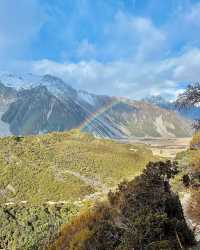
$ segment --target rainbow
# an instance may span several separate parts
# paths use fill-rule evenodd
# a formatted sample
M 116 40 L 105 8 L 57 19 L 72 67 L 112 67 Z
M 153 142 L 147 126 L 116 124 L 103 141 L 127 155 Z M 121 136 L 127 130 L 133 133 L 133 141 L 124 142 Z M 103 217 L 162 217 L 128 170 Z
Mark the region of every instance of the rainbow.
M 90 116 L 85 119 L 83 123 L 81 123 L 80 127 L 79 125 L 79 129 L 82 130 L 91 124 L 93 121 L 98 120 L 98 117 L 110 109 L 117 104 L 118 104 L 122 101 L 120 100 L 114 99 L 116 100 L 112 100 L 109 102 L 104 106 L 99 109 L 95 112 L 90 114 Z M 93 127 L 96 125 L 92 125 Z

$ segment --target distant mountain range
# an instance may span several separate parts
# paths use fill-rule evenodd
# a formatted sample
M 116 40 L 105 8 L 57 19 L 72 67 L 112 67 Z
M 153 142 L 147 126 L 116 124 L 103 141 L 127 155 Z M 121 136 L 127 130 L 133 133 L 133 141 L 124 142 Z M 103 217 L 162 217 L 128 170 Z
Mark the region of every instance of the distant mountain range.
M 139 101 L 135 101 L 125 98 L 105 96 L 92 94 L 85 91 L 74 89 L 61 79 L 51 75 L 37 76 L 31 74 L 17 75 L 6 73 L 0 73 L 0 136 L 11 135 L 41 134 L 53 131 L 62 131 L 77 128 L 99 137 L 119 138 L 134 137 L 185 137 L 191 135 L 191 121 L 184 117 L 192 118 L 183 113 L 178 114 L 175 109 L 170 107 L 171 103 L 166 103 L 161 100 L 157 103 L 158 100 L 152 98 Z
M 159 96 L 151 96 L 144 99 L 142 100 L 149 103 L 171 111 L 174 111 L 178 113 L 182 116 L 188 119 L 192 120 L 199 119 L 200 115 L 200 107 L 194 107 L 182 109 L 181 110 L 177 108 L 174 101 L 168 101 L 164 98 L 162 96 L 158 95 Z

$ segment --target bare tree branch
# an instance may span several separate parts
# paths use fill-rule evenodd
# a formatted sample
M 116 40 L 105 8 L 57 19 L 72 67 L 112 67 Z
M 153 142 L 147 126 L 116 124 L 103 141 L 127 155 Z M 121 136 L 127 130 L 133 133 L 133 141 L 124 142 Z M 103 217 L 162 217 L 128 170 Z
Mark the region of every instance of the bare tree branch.
M 185 92 L 179 95 L 176 101 L 176 107 L 180 109 L 185 109 L 193 107 L 198 104 L 200 104 L 200 83 L 194 83 L 196 84 L 189 85 L 185 91 Z M 194 122 L 193 127 L 196 130 L 200 130 L 200 119 L 199 119 Z

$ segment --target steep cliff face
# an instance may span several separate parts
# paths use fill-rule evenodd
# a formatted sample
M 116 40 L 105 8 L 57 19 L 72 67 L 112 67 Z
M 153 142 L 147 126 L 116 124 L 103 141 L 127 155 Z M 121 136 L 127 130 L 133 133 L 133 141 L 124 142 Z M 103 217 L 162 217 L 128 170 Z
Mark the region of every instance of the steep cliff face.
M 17 135 L 24 134 L 38 134 L 47 132 L 52 131 L 62 131 L 71 129 L 79 125 L 84 118 L 86 114 L 80 107 L 70 100 L 65 100 L 65 103 L 60 101 L 60 100 L 49 92 L 45 86 L 41 86 L 19 92 L 18 96 L 15 102 L 10 105 L 8 110 L 3 114 L 2 120 L 10 124 L 10 128 L 12 133 Z

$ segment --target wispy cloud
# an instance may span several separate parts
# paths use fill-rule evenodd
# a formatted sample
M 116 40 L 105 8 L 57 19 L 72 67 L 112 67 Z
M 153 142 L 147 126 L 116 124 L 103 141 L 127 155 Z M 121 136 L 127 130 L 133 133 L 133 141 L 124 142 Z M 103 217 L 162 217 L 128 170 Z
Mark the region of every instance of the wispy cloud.
M 156 58 L 156 53 L 159 53 L 163 47 L 163 46 L 166 41 L 166 35 L 164 31 L 156 27 L 153 23 L 149 18 L 139 17 L 133 16 L 120 11 L 115 14 L 114 21 L 107 25 L 106 30 L 106 41 L 104 48 L 111 53 L 114 58 L 120 57 L 128 59 L 133 58 L 139 60 L 149 59 L 149 57 Z
M 69 84 L 76 88 L 85 89 L 97 93 L 113 95 L 112 93 L 122 96 L 125 96 L 133 98 L 140 98 L 152 94 L 161 94 L 171 98 L 174 98 L 181 90 L 186 82 L 195 81 L 199 80 L 200 49 L 196 48 L 193 48 L 176 57 L 153 62 L 140 63 L 132 61 L 117 61 L 109 63 L 101 63 L 97 61 L 82 61 L 78 63 L 72 63 L 68 62 L 62 63 L 57 63 L 48 59 L 31 63 L 32 71 L 37 74 L 54 74 L 64 79 Z
M 77 58 L 82 59 L 86 59 L 95 58 L 97 53 L 97 49 L 96 49 L 95 45 L 87 41 L 89 40 L 85 39 L 81 42 L 80 43 L 77 48 L 76 54 Z

